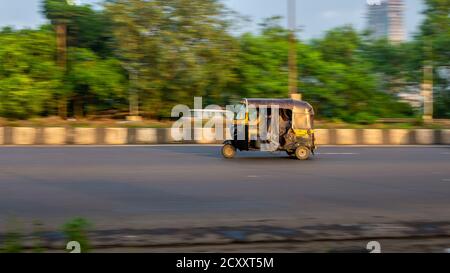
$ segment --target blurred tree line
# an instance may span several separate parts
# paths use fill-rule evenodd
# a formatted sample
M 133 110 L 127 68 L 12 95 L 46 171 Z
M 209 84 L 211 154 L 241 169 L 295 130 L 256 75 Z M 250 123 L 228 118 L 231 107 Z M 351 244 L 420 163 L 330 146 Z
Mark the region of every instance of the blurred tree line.
M 269 18 L 263 22 L 259 33 L 232 34 L 233 13 L 217 0 L 107 0 L 101 10 L 87 5 L 69 5 L 66 0 L 44 0 L 42 4 L 43 12 L 51 23 L 34 30 L 15 30 L 4 27 L 0 32 L 0 117 L 25 119 L 26 117 L 58 115 L 58 99 L 64 98 L 70 116 L 94 116 L 106 113 L 126 113 L 128 109 L 129 91 L 134 90 L 139 98 L 140 107 L 147 118 L 168 117 L 171 109 L 176 104 L 192 105 L 194 96 L 204 96 L 204 103 L 224 105 L 238 101 L 242 97 L 263 97 L 286 98 L 288 93 L 288 31 L 279 24 L 279 18 Z M 425 61 L 431 59 L 435 68 L 436 117 L 450 117 L 449 80 L 448 73 L 440 73 L 450 66 L 449 0 L 426 0 L 425 20 L 413 40 L 402 44 L 392 44 L 385 40 L 372 40 L 367 33 L 359 33 L 349 26 L 332 29 L 321 38 L 307 42 L 298 41 L 299 88 L 305 99 L 315 106 L 320 117 L 362 123 L 370 123 L 381 117 L 402 117 L 415 115 L 410 106 L 397 101 L 394 95 L 408 87 L 421 85 L 423 76 L 422 69 Z M 57 53 L 54 27 L 59 24 L 67 25 L 68 58 L 66 68 L 57 65 Z M 432 46 L 431 54 L 426 54 L 425 47 Z

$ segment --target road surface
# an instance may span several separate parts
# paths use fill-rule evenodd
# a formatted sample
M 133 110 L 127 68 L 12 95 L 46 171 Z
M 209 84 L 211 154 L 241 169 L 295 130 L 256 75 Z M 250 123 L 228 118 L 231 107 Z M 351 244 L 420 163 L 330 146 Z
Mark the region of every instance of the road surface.
M 246 224 L 254 224 L 266 222 L 308 224 L 384 223 L 428 221 L 450 221 L 450 149 L 445 147 L 399 147 L 383 148 L 329 147 L 321 148 L 313 159 L 305 162 L 290 159 L 283 153 L 276 154 L 247 152 L 241 153 L 234 160 L 224 160 L 220 154 L 220 147 L 208 146 L 131 146 L 123 147 L 0 147 L 0 223 L 3 227 L 12 221 L 27 222 L 39 221 L 45 225 L 58 227 L 71 218 L 82 217 L 88 219 L 98 227 L 110 228 L 169 227 Z

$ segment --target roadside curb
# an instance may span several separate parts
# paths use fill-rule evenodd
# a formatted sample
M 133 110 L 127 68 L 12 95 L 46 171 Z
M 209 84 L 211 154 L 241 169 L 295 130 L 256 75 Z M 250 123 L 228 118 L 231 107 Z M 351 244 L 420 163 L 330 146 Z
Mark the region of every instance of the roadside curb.
M 135 145 L 162 144 L 220 144 L 224 141 L 218 141 L 210 140 L 211 133 L 214 134 L 214 130 L 200 129 L 201 139 L 193 141 L 175 141 L 169 128 L 74 128 L 52 127 L 44 128 L 22 127 L 0 127 L 0 146 L 5 145 L 16 145 L 20 146 L 35 145 Z M 356 146 L 360 145 L 369 146 L 373 146 L 442 145 L 450 145 L 450 130 L 413 129 L 415 130 L 401 129 L 316 129 L 316 144 L 325 146 L 329 145 L 348 146 Z

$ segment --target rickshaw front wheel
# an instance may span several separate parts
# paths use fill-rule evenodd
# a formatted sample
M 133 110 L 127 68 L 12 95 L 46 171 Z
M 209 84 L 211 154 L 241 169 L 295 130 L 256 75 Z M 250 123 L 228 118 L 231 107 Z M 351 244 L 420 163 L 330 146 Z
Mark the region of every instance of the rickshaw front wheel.
M 297 148 L 295 152 L 295 156 L 300 160 L 308 160 L 310 156 L 311 152 L 307 147 L 301 146 Z
M 225 144 L 222 149 L 222 153 L 223 157 L 229 159 L 234 158 L 234 157 L 236 153 L 236 149 L 233 145 L 229 144 Z

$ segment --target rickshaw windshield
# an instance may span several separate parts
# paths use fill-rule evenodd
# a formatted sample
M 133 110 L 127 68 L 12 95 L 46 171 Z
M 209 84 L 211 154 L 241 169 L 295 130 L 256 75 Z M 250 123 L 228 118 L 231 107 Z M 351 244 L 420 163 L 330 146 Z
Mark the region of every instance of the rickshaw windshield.
M 294 113 L 293 118 L 293 129 L 312 129 L 313 123 L 312 118 L 310 114 L 306 114 Z

